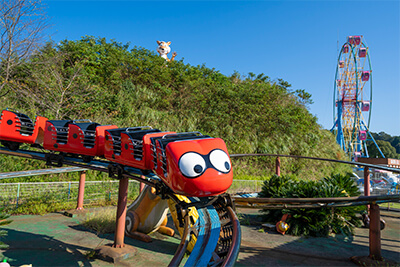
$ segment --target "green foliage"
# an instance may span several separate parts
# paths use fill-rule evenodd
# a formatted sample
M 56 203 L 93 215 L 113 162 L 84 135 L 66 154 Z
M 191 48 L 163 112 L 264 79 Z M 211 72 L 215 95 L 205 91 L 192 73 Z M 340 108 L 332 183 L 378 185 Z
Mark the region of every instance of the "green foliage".
M 395 158 L 400 159 L 400 136 L 392 136 L 383 132 L 375 133 L 371 132 L 371 134 L 375 140 L 385 156 L 385 157 L 390 158 Z M 367 141 L 367 146 L 370 158 L 371 157 L 376 157 L 380 158 L 382 157 L 375 145 L 372 141 Z
M 355 225 L 360 225 L 360 221 L 356 215 L 356 212 L 362 209 L 359 207 L 341 207 L 339 208 L 321 208 L 311 209 L 301 208 L 297 209 L 269 210 L 264 210 L 268 220 L 275 223 L 280 220 L 283 214 L 291 214 L 287 221 L 290 226 L 288 233 L 293 235 L 316 236 L 325 237 L 332 233 L 341 233 L 348 236 L 353 234 Z M 317 198 L 358 196 L 359 192 L 354 182 L 349 175 L 332 175 L 319 181 L 310 181 L 298 180 L 294 177 L 273 175 L 269 180 L 265 181 L 259 196 L 266 198 Z
M 397 152 L 396 148 L 400 148 L 400 144 L 396 143 L 397 139 L 398 138 L 393 138 L 395 146 L 392 145 L 389 141 L 383 140 L 376 140 L 376 142 L 382 152 L 386 158 L 389 158 L 400 159 L 400 153 Z M 375 144 L 371 141 L 369 141 L 367 146 L 369 155 L 372 158 L 382 158 L 382 156 Z
M 230 153 L 276 153 L 338 159 L 345 159 L 345 155 L 336 143 L 332 134 L 317 125 L 317 118 L 308 111 L 306 105 L 312 104 L 311 95 L 303 89 L 292 89 L 290 84 L 282 79 L 272 80 L 267 75 L 250 73 L 246 76 L 242 76 L 236 72 L 230 76 L 226 76 L 213 68 L 209 68 L 204 65 L 192 66 L 181 61 L 166 62 L 154 52 L 140 47 L 129 49 L 130 45 L 104 39 L 87 36 L 78 41 L 64 40 L 59 44 L 49 43 L 22 66 L 18 74 L 21 81 L 20 91 L 10 93 L 6 98 L 0 99 L 0 105 L 7 105 L 33 115 L 40 114 L 53 118 L 89 119 L 104 124 L 115 124 L 121 127 L 148 125 L 162 130 L 179 131 L 197 131 L 224 139 L 228 146 Z M 297 159 L 282 159 L 282 172 L 286 174 L 294 174 L 305 179 L 318 179 L 331 173 L 345 173 L 350 168 L 338 164 Z M 271 175 L 274 169 L 274 160 L 267 158 L 259 159 L 242 159 L 237 161 L 235 174 L 260 176 Z

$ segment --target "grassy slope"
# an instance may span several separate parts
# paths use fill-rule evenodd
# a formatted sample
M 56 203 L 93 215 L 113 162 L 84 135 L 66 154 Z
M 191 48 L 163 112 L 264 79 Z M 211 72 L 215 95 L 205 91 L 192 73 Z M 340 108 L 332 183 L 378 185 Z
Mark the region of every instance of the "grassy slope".
M 11 107 L 27 113 L 32 117 L 39 113 L 54 119 L 53 106 L 45 105 L 31 95 L 35 93 L 43 99 L 53 99 L 54 103 L 62 103 L 57 107 L 61 111 L 71 111 L 71 119 L 86 118 L 104 124 L 116 124 L 121 127 L 149 125 L 162 130 L 183 131 L 198 131 L 216 137 L 222 137 L 226 142 L 230 153 L 276 153 L 340 159 L 345 159 L 344 154 L 336 144 L 332 134 L 322 129 L 316 122 L 316 117 L 309 113 L 305 105 L 309 99 L 296 94 L 291 88 L 290 84 L 282 80 L 273 81 L 265 74 L 241 76 L 236 73 L 228 77 L 221 74 L 216 70 L 201 66 L 192 66 L 181 61 L 169 62 L 167 67 L 164 61 L 153 52 L 137 47 L 128 51 L 128 46 L 86 36 L 82 40 L 62 42 L 60 46 L 49 44 L 27 64 L 18 77 L 25 82 L 26 86 L 0 99 L 0 108 Z M 349 167 L 330 163 L 303 160 L 281 159 L 282 173 L 293 174 L 305 179 L 318 179 L 333 172 L 347 172 Z M 275 159 L 233 159 L 236 178 L 262 178 L 273 173 Z M 60 74 L 66 84 L 71 81 L 72 73 L 79 68 L 79 79 L 72 80 L 75 86 L 70 89 L 71 99 L 61 99 L 57 89 L 57 84 L 50 75 L 44 77 L 49 66 L 36 64 L 54 58 L 59 55 L 60 60 L 51 64 L 51 71 Z M 0 156 L 0 172 L 43 167 L 40 163 L 33 163 L 23 160 Z

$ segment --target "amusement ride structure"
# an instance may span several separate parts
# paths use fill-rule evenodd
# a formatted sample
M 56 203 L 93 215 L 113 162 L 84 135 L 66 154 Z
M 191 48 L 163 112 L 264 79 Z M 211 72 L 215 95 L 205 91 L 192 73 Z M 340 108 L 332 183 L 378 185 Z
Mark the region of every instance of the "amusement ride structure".
M 372 99 L 372 72 L 371 63 L 368 46 L 366 44 L 363 36 L 348 36 L 347 41 L 341 48 L 338 56 L 334 88 L 334 125 L 331 131 L 335 133 L 337 142 L 353 161 L 360 157 L 369 157 L 366 143 L 367 139 L 373 141 L 383 158 L 384 156 L 369 131 L 371 115 Z
M 174 222 L 181 235 L 181 242 L 170 264 L 177 267 L 182 261 L 186 253 L 190 253 L 184 266 L 232 266 L 236 260 L 240 246 L 240 225 L 233 208 L 233 203 L 226 191 L 231 186 L 233 177 L 232 166 L 225 142 L 220 138 L 215 138 L 196 132 L 166 132 L 146 126 L 119 128 L 115 125 L 103 125 L 87 120 L 51 120 L 38 115 L 34 121 L 23 113 L 6 109 L 0 112 L 0 154 L 16 156 L 46 161 L 47 165 L 60 167 L 64 164 L 109 173 L 109 178 L 120 179 L 116 226 L 116 232 L 110 255 L 125 253 L 124 235 L 148 242 L 152 239 L 146 235 L 157 230 L 173 237 L 174 231 L 167 227 L 167 209 L 171 212 Z M 129 179 L 136 180 L 146 185 L 135 202 L 127 208 L 127 194 Z M 104 254 L 110 253 L 110 248 L 103 245 Z M 33 149 L 20 149 L 21 145 L 29 147 Z

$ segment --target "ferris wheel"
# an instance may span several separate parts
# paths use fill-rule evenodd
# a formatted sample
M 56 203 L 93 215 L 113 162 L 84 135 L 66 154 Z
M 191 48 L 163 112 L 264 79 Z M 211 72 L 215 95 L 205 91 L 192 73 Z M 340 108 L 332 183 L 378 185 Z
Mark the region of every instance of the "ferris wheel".
M 365 141 L 367 140 L 369 134 L 368 130 L 371 116 L 372 92 L 372 74 L 371 63 L 368 48 L 362 36 L 349 36 L 346 43 L 342 46 L 338 57 L 337 64 L 334 88 L 334 126 L 332 130 L 335 133 L 337 142 L 346 153 L 354 160 L 359 157 L 368 157 L 368 153 Z

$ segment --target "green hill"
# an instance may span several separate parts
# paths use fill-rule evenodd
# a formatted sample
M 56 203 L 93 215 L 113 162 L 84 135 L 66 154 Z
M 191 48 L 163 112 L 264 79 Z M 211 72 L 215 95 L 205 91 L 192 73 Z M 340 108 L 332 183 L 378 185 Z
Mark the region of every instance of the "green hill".
M 116 124 L 121 127 L 140 126 L 148 125 L 162 130 L 181 131 L 197 131 L 224 139 L 231 153 L 275 153 L 339 159 L 346 159 L 330 132 L 324 130 L 317 123 L 317 118 L 308 111 L 306 105 L 311 103 L 311 95 L 304 90 L 293 90 L 290 84 L 282 79 L 274 80 L 263 74 L 256 75 L 250 72 L 246 77 L 234 72 L 231 76 L 222 75 L 219 71 L 204 65 L 192 66 L 182 60 L 167 63 L 154 52 L 140 47 L 129 49 L 129 45 L 94 37 L 85 37 L 77 41 L 66 40 L 57 45 L 48 42 L 38 53 L 31 56 L 13 77 L 14 83 L 12 92 L 0 99 L 1 108 L 11 107 L 32 116 L 39 114 L 55 119 L 89 119 L 104 124 Z M 348 167 L 331 163 L 289 159 L 282 159 L 282 173 L 293 174 L 305 179 L 318 179 L 331 173 L 347 171 Z M 246 175 L 263 176 L 274 172 L 274 158 L 233 160 L 237 179 Z M 8 165 L 3 165 L 0 171 L 7 171 Z M 3 163 L 8 161 L 2 156 Z

